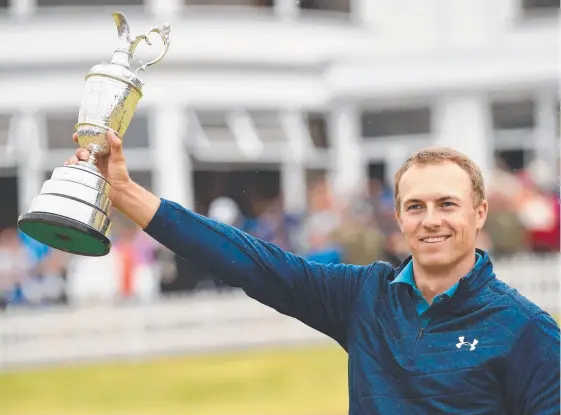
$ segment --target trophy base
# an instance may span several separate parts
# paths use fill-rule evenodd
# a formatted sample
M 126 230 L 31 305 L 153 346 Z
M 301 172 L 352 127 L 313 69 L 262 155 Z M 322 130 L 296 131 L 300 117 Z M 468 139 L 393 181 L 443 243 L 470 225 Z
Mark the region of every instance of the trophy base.
M 109 253 L 111 245 L 108 237 L 111 225 L 109 214 L 111 207 L 111 203 L 108 196 L 111 185 L 101 176 L 95 166 L 82 162 L 75 165 L 60 167 L 55 169 L 50 179 L 43 183 L 40 195 L 35 196 L 27 213 L 20 216 L 17 226 L 20 230 L 37 241 L 53 248 L 74 254 L 85 256 L 103 256 Z
M 85 256 L 95 257 L 107 255 L 110 251 L 111 247 L 111 241 L 102 233 L 90 227 L 79 221 L 66 217 L 50 213 L 40 212 L 22 214 L 18 221 L 18 227 L 26 234 L 32 238 L 46 245 L 56 249 L 74 254 Z

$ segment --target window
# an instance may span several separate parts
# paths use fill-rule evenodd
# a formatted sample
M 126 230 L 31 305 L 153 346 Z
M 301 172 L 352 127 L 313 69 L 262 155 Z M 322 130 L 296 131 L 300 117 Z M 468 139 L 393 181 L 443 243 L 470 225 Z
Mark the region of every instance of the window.
M 534 114 L 535 108 L 535 103 L 533 99 L 526 99 L 522 100 L 500 102 L 496 102 L 491 105 L 491 108 L 493 124 L 494 129 L 499 130 L 522 129 L 530 129 L 534 128 L 536 123 Z
M 275 0 L 185 0 L 185 5 L 190 6 L 195 6 L 193 5 L 202 6 L 227 6 L 225 7 L 234 6 L 260 7 L 272 7 Z
M 9 169 L 0 169 L 0 192 L 2 195 L 2 202 L 0 205 L 0 230 L 3 230 L 7 228 L 15 228 L 17 224 L 18 210 L 18 181 L 15 170 Z
M 207 139 L 213 141 L 235 141 L 235 138 L 229 126 L 224 112 L 214 111 L 199 111 L 197 114 L 198 120 Z
M 269 204 L 280 195 L 280 172 L 276 169 L 258 169 L 254 166 L 245 165 L 234 171 L 228 168 L 224 171 L 196 170 L 193 176 L 196 211 L 205 214 L 209 214 L 208 210 L 212 202 L 219 197 L 225 197 L 233 199 L 243 215 L 247 217 L 258 217 Z
M 75 147 L 71 138 L 75 130 L 75 125 L 77 121 L 77 113 L 66 113 L 64 114 L 49 114 L 46 116 L 46 120 L 47 148 L 52 149 L 67 149 Z
M 92 6 L 140 6 L 144 4 L 144 0 L 81 0 L 36 0 L 38 7 L 65 6 L 74 6 L 78 7 L 87 6 L 91 7 Z
M 133 118 L 128 127 L 124 137 L 123 144 L 124 148 L 142 148 L 149 147 L 150 138 L 149 137 L 149 128 L 148 124 L 149 122 L 148 118 L 146 114 L 136 113 Z
M 302 10 L 316 10 L 337 12 L 344 13 L 350 13 L 351 9 L 350 0 L 300 0 L 299 5 Z
M 327 125 L 327 121 L 325 115 L 320 113 L 311 113 L 307 115 L 307 124 L 310 136 L 313 143 L 315 147 L 320 148 L 325 148 L 329 147 L 329 142 Z
M 56 114 L 46 114 L 47 146 L 50 149 L 65 149 L 74 148 L 75 146 L 72 140 L 72 134 L 76 131 L 75 126 L 77 122 L 77 112 L 68 112 Z M 146 116 L 142 114 L 136 113 L 133 118 L 125 134 L 123 144 L 125 148 L 130 148 L 147 147 L 149 142 L 148 129 L 148 120 Z
M 540 11 L 545 11 L 550 12 L 553 16 L 557 8 L 557 11 L 560 7 L 560 0 L 522 0 L 522 8 L 525 12 Z
M 258 136 L 262 141 L 269 142 L 280 142 L 287 141 L 280 121 L 279 113 L 275 111 L 250 111 L 250 115 L 251 117 Z
M 0 148 L 4 148 L 8 146 L 9 144 L 10 124 L 11 116 L 3 114 L 0 114 Z
M 518 149 L 511 149 L 513 150 L 497 151 L 496 150 L 495 155 L 500 163 L 498 164 L 503 165 L 508 169 L 512 171 L 522 170 L 522 169 L 526 168 L 531 161 L 533 157 L 534 153 L 530 150 Z
M 382 137 L 412 135 L 423 135 L 431 133 L 431 109 L 428 107 L 415 108 L 387 109 L 372 111 L 364 111 L 361 115 L 361 124 L 363 137 Z
M 381 162 L 375 163 L 377 162 L 372 162 L 368 164 L 368 175 L 369 179 L 376 179 L 380 181 L 381 183 L 385 183 L 386 179 L 386 167 L 385 163 Z

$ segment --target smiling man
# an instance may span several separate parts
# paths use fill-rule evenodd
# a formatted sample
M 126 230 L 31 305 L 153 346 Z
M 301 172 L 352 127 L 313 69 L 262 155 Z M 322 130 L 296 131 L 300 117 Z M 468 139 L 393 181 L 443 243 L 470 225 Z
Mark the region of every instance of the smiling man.
M 465 276 L 483 256 L 475 251 L 477 235 L 484 225 L 488 209 L 485 194 L 483 178 L 477 166 L 464 155 L 449 149 L 424 150 L 411 157 L 396 174 L 394 194 L 395 194 L 396 216 L 414 259 L 402 271 L 392 283 L 402 282 L 409 283 L 422 294 L 419 299 L 420 303 L 432 302 L 436 295 L 443 293 L 449 298 L 458 285 L 459 276 Z
M 99 164 L 102 172 L 112 184 L 111 196 L 114 206 L 166 247 L 190 260 L 234 287 L 240 287 L 252 298 L 302 322 L 336 340 L 349 354 L 349 414 L 354 415 L 458 414 L 484 415 L 559 415 L 560 401 L 560 329 L 549 315 L 496 277 L 488 253 L 476 249 L 477 235 L 484 225 L 488 209 L 481 172 L 474 162 L 459 152 L 447 148 L 428 149 L 411 156 L 396 174 L 395 187 L 396 217 L 412 254 L 396 269 L 384 262 L 374 262 L 368 266 L 316 264 L 284 251 L 273 244 L 256 239 L 230 226 L 216 222 L 154 195 L 130 180 L 120 142 L 113 134 L 107 133 L 112 153 Z M 87 151 L 79 149 L 69 164 L 88 159 Z

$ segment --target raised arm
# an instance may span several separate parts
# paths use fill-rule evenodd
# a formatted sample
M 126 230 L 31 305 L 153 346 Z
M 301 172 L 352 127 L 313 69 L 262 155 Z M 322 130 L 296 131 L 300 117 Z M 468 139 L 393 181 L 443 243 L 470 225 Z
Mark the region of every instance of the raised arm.
M 231 286 L 240 287 L 251 297 L 271 307 L 284 314 L 292 316 L 331 337 L 344 345 L 346 336 L 345 331 L 349 314 L 352 309 L 355 297 L 370 268 L 347 265 L 325 265 L 312 263 L 282 250 L 273 244 L 262 241 L 235 228 L 215 221 L 187 210 L 172 202 L 163 199 L 156 213 L 145 230 L 149 234 L 168 248 L 213 274 Z
M 188 259 L 233 287 L 240 287 L 252 298 L 285 314 L 296 318 L 317 330 L 331 337 L 345 347 L 347 323 L 357 294 L 363 282 L 371 272 L 371 267 L 347 265 L 323 265 L 310 262 L 280 249 L 276 245 L 259 240 L 233 227 L 217 222 L 188 210 L 175 203 L 160 198 L 130 180 L 127 172 L 120 140 L 108 133 L 108 141 L 111 146 L 111 154 L 101 170 L 112 184 L 111 199 L 115 207 L 142 228 L 155 239 L 174 252 Z M 89 156 L 85 150 L 81 150 L 68 163 L 74 163 Z

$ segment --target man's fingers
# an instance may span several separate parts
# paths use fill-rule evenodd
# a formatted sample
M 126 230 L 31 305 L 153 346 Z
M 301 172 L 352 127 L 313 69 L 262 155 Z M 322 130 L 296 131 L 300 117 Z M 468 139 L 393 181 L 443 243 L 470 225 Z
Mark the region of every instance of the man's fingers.
M 122 143 L 120 139 L 116 136 L 114 132 L 108 130 L 106 134 L 107 141 L 111 148 L 111 157 L 116 161 L 124 161 L 124 156 L 122 150 Z M 90 156 L 90 152 L 83 148 L 77 148 L 75 155 L 68 159 L 65 163 L 65 165 L 69 165 L 78 163 L 80 161 L 88 161 Z M 78 134 L 74 132 L 73 137 L 73 141 L 78 142 Z
M 75 155 L 69 158 L 64 164 L 65 165 L 71 165 L 76 164 L 80 161 L 87 161 L 89 158 L 89 153 L 86 149 L 79 148 L 78 150 L 77 148 Z
M 124 157 L 122 149 L 122 140 L 117 137 L 113 131 L 107 130 L 106 137 L 107 141 L 111 148 L 111 154 L 112 158 L 116 161 L 120 161 L 124 160 Z
M 66 165 L 70 165 L 77 164 L 79 160 L 78 161 L 78 157 L 74 156 L 70 157 L 64 164 L 66 167 Z
M 86 161 L 89 159 L 90 155 L 89 151 L 85 149 L 81 148 L 79 148 L 78 150 L 77 148 L 75 155 L 79 160 Z

